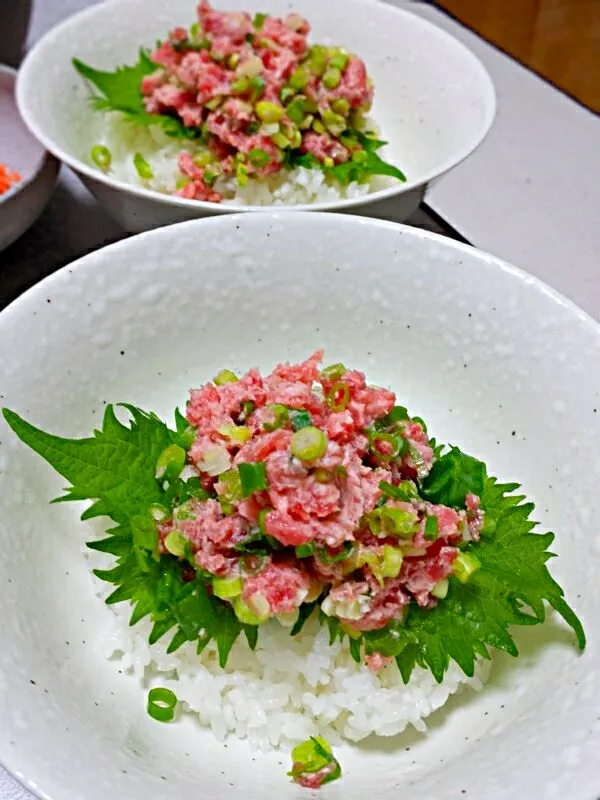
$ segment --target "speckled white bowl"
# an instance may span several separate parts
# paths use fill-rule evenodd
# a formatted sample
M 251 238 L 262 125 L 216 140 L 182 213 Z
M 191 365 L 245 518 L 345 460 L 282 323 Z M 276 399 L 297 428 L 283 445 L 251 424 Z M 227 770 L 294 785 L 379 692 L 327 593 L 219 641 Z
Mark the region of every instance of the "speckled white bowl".
M 313 40 L 337 42 L 362 55 L 376 83 L 376 96 L 372 114 L 389 143 L 388 157 L 404 169 L 409 181 L 358 199 L 303 207 L 309 210 L 338 210 L 398 220 L 407 219 L 418 206 L 428 183 L 457 165 L 477 147 L 490 128 L 495 111 L 495 93 L 488 74 L 470 51 L 445 32 L 413 13 L 370 0 L 271 0 L 219 0 L 218 7 L 287 14 L 292 8 L 306 16 L 313 25 Z M 140 45 L 150 46 L 176 24 L 189 25 L 194 16 L 195 0 L 111 0 L 72 17 L 46 35 L 32 50 L 23 64 L 18 87 L 19 108 L 31 130 L 50 151 L 73 168 L 109 213 L 129 231 L 137 232 L 183 220 L 236 211 L 263 211 L 258 207 L 219 205 L 167 196 L 115 180 L 90 165 L 89 152 L 93 144 L 93 113 L 88 104 L 89 91 L 70 63 L 75 56 L 98 68 L 110 69 L 136 60 Z
M 322 797 L 357 800 L 398 796 L 405 800 L 488 800 L 560 798 L 588 800 L 600 794 L 599 564 L 600 406 L 600 326 L 569 302 L 524 273 L 470 247 L 411 228 L 339 215 L 267 213 L 192 222 L 135 237 L 91 254 L 41 282 L 0 314 L 0 401 L 49 431 L 72 436 L 87 435 L 99 422 L 105 402 L 126 400 L 166 416 L 185 399 L 188 388 L 209 379 L 219 368 L 272 367 L 275 361 L 300 358 L 324 345 L 328 361 L 344 361 L 366 371 L 373 383 L 395 387 L 402 401 L 426 418 L 434 434 L 486 460 L 493 475 L 519 481 L 537 504 L 537 517 L 544 527 L 557 531 L 552 568 L 587 629 L 589 648 L 578 656 L 572 634 L 552 615 L 543 627 L 518 631 L 521 659 L 495 656 L 490 684 L 481 695 L 464 694 L 431 719 L 430 732 L 339 748 L 345 778 L 322 791 Z M 48 504 L 65 483 L 0 424 L 0 553 L 0 761 L 41 797 L 57 800 L 161 800 L 186 797 L 207 800 L 309 797 L 285 779 L 287 754 L 253 755 L 244 742 L 230 741 L 226 748 L 188 719 L 163 727 L 145 715 L 145 695 L 135 680 L 96 652 L 108 611 L 94 595 L 80 547 L 90 534 L 78 520 L 79 507 Z
M 15 100 L 16 71 L 8 66 L 0 65 L 0 161 L 22 176 L 22 180 L 0 197 L 0 252 L 22 235 L 37 219 L 47 204 L 52 194 L 58 172 L 58 163 L 29 131 L 20 116 Z

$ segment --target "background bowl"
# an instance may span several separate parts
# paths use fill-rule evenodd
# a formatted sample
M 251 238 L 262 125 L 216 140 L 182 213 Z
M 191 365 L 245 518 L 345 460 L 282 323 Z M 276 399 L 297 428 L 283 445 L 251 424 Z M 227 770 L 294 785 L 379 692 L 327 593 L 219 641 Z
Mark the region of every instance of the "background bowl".
M 600 434 L 600 328 L 588 316 L 533 278 L 467 246 L 411 228 L 340 215 L 266 214 L 232 216 L 167 228 L 124 241 L 83 258 L 37 285 L 0 314 L 1 402 L 47 430 L 70 436 L 86 435 L 99 423 L 105 402 L 125 400 L 167 416 L 188 392 L 224 367 L 240 370 L 254 364 L 268 370 L 279 360 L 300 358 L 325 345 L 329 362 L 343 361 L 365 371 L 373 383 L 395 387 L 400 401 L 426 418 L 432 434 L 486 460 L 493 475 L 519 482 L 537 504 L 537 520 L 558 534 L 552 550 L 560 554 L 551 569 L 586 626 L 589 648 L 579 657 L 572 636 L 553 614 L 544 626 L 519 631 L 520 660 L 495 655 L 490 685 L 480 695 L 464 694 L 431 719 L 430 731 L 338 750 L 346 774 L 323 795 L 347 800 L 396 794 L 406 800 L 472 797 L 487 799 L 560 797 L 587 800 L 598 795 L 600 739 L 598 669 L 600 627 L 597 532 Z M 230 740 L 226 748 L 188 719 L 170 726 L 157 725 L 145 713 L 143 692 L 136 680 L 99 655 L 109 612 L 95 596 L 80 547 L 90 536 L 72 504 L 47 505 L 65 484 L 2 425 L 0 429 L 1 514 L 0 537 L 0 761 L 42 796 L 62 800 L 104 800 L 115 795 L 130 800 L 307 797 L 285 779 L 287 753 L 253 754 L 244 742 Z
M 495 110 L 495 96 L 490 77 L 472 53 L 444 31 L 411 13 L 371 0 L 269 0 L 268 11 L 284 16 L 292 8 L 307 17 L 313 26 L 312 40 L 341 43 L 364 58 L 377 87 L 372 115 L 389 143 L 388 158 L 402 167 L 409 181 L 358 199 L 293 208 L 315 210 L 345 210 L 361 214 L 405 219 L 416 210 L 428 183 L 458 164 L 478 146 L 490 128 Z M 131 186 L 105 175 L 89 163 L 89 153 L 94 141 L 93 131 L 98 122 L 88 103 L 89 91 L 70 63 L 74 56 L 98 68 L 113 69 L 119 64 L 136 62 L 140 45 L 150 46 L 176 24 L 189 25 L 194 17 L 195 0 L 113 0 L 93 7 L 71 18 L 47 34 L 31 51 L 23 65 L 18 88 L 19 107 L 30 129 L 54 154 L 74 169 L 110 214 L 128 230 L 136 232 L 192 218 L 241 211 L 256 211 L 257 207 L 224 205 L 182 199 Z M 262 0 L 224 0 L 217 5 L 231 9 L 265 10 Z
M 0 118 L 3 122 L 0 126 L 0 161 L 22 176 L 22 180 L 7 192 L 0 196 L 0 252 L 7 247 L 27 230 L 39 216 L 47 204 L 52 194 L 58 172 L 58 162 L 46 152 L 41 144 L 29 131 L 23 122 L 16 105 L 15 96 L 16 70 L 0 64 Z

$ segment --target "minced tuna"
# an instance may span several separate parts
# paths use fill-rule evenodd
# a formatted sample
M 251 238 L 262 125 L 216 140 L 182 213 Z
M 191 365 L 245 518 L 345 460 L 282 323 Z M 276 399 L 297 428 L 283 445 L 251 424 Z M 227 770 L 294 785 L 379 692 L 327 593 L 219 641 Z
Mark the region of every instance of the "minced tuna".
M 476 496 L 469 494 L 464 511 L 430 503 L 418 497 L 415 481 L 427 475 L 435 461 L 434 450 L 421 420 L 411 418 L 388 389 L 368 385 L 363 374 L 339 364 L 323 369 L 321 350 L 300 364 L 280 364 L 266 377 L 254 369 L 239 377 L 224 369 L 213 381 L 191 391 L 186 410 L 190 441 L 187 470 L 204 490 L 175 511 L 172 520 L 161 525 L 161 543 L 167 551 L 174 541 L 180 553 L 182 539 L 193 564 L 212 578 L 215 594 L 231 603 L 242 622 L 257 624 L 271 617 L 291 618 L 304 603 L 318 602 L 323 614 L 337 618 L 346 631 L 374 631 L 402 618 L 410 602 L 431 609 L 444 595 L 461 542 L 477 539 L 484 519 Z M 374 653 L 368 664 L 373 670 L 383 667 L 388 661 Z

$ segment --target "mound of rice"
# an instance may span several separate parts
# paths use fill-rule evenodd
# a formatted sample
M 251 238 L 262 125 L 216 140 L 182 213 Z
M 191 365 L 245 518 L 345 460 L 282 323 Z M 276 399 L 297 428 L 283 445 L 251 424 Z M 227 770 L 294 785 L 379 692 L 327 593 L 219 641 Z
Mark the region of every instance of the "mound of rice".
M 184 141 L 167 136 L 158 126 L 144 128 L 131 124 L 119 114 L 106 113 L 97 116 L 96 143 L 102 144 L 108 148 L 112 155 L 110 174 L 116 179 L 141 188 L 147 188 L 163 193 L 173 193 L 181 176 L 177 164 L 177 156 L 184 149 L 194 153 L 194 145 L 188 140 Z M 310 204 L 320 202 L 332 202 L 360 197 L 393 185 L 391 179 L 375 175 L 369 184 L 352 183 L 345 187 L 333 182 L 327 181 L 322 171 L 317 169 L 297 168 L 291 171 L 284 170 L 266 180 L 260 181 L 250 178 L 246 187 L 239 187 L 234 177 L 219 178 L 214 185 L 215 190 L 223 194 L 222 205 L 254 205 L 261 206 Z M 153 178 L 148 181 L 142 180 L 134 167 L 133 159 L 134 153 L 140 153 L 152 168 Z M 88 152 L 82 157 L 93 166 Z
M 395 663 L 376 673 L 352 660 L 346 644 L 338 642 L 330 647 L 327 630 L 315 620 L 309 621 L 299 636 L 292 638 L 286 628 L 275 620 L 261 626 L 257 648 L 251 652 L 243 635 L 235 643 L 225 669 L 220 669 L 215 644 L 210 643 L 201 655 L 196 654 L 195 644 L 187 644 L 169 656 L 166 651 L 170 636 L 151 646 L 147 643 L 151 625 L 146 619 L 131 628 L 128 623 L 131 607 L 125 603 L 105 608 L 110 630 L 101 640 L 102 655 L 118 662 L 120 668 L 136 676 L 145 691 L 153 686 L 164 686 L 174 691 L 186 712 L 194 714 L 221 742 L 230 736 L 246 739 L 253 748 L 267 750 L 280 746 L 286 749 L 311 736 L 321 735 L 335 745 L 342 740 L 357 742 L 372 734 L 390 736 L 401 733 L 410 725 L 420 732 L 428 730 L 424 718 L 444 705 L 451 695 L 466 687 L 479 691 L 487 679 L 490 669 L 489 661 L 479 660 L 474 677 L 468 678 L 453 661 L 442 683 L 438 684 L 428 670 L 416 668 L 407 687 L 403 682 Z M 107 585 L 94 578 L 97 595 L 102 601 L 107 595 Z

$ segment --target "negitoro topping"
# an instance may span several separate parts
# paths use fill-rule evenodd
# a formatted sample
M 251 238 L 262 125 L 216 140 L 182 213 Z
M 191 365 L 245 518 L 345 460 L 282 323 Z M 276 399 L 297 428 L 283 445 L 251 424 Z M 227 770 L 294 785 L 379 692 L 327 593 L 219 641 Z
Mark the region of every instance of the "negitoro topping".
M 321 370 L 321 351 L 299 364 L 280 364 L 266 377 L 253 369 L 240 377 L 226 370 L 190 394 L 185 415 L 177 411 L 172 429 L 154 415 L 126 405 L 131 424 L 120 423 L 112 406 L 107 407 L 102 429 L 89 439 L 70 440 L 43 433 L 6 408 L 3 413 L 12 430 L 70 482 L 69 499 L 94 501 L 84 517 L 107 515 L 116 522 L 104 539 L 88 546 L 116 557 L 115 568 L 95 572 L 115 587 L 107 603 L 128 601 L 133 605 L 132 624 L 147 616 L 153 623 L 151 643 L 168 634 L 172 652 L 189 640 L 202 649 L 214 638 L 222 667 L 237 637 L 243 633 L 252 648 L 268 620 L 295 621 L 291 633 L 296 636 L 311 616 L 328 626 L 331 641 L 343 639 L 354 659 L 376 670 L 394 659 L 406 683 L 416 666 L 425 667 L 441 682 L 451 660 L 472 676 L 476 660 L 495 647 L 517 656 L 511 627 L 542 623 L 548 602 L 575 631 L 580 648 L 586 646 L 582 625 L 546 568 L 553 534 L 536 535 L 530 517 L 534 506 L 515 493 L 517 484 L 499 484 L 482 462 L 453 447 L 443 448 L 430 437 L 422 420 L 409 414 L 389 389 L 370 386 L 362 373 L 339 364 Z M 295 752 L 292 777 L 305 785 L 319 785 L 337 776 L 339 767 L 326 743 L 317 737 Z
M 141 49 L 138 63 L 109 72 L 97 70 L 74 58 L 74 67 L 100 93 L 92 98 L 95 109 L 118 112 L 140 127 L 156 126 L 183 146 L 177 160 L 181 176 L 174 193 L 184 198 L 220 202 L 223 189 L 215 186 L 219 178 L 235 178 L 239 186 L 246 186 L 250 178 L 261 180 L 296 167 L 322 170 L 330 183 L 346 186 L 352 182 L 369 183 L 373 175 L 383 175 L 405 182 L 403 171 L 379 158 L 378 151 L 386 144 L 377 138 L 366 118 L 373 101 L 374 85 L 361 58 L 341 47 L 309 43 L 310 23 L 293 12 L 282 19 L 268 14 L 216 11 L 204 0 L 198 6 L 198 20 L 188 28 L 177 27 L 152 51 Z M 105 146 L 96 144 L 91 153 L 92 162 L 104 172 L 110 171 L 113 158 Z M 135 153 L 132 164 L 142 181 L 150 182 L 154 171 L 141 153 Z

